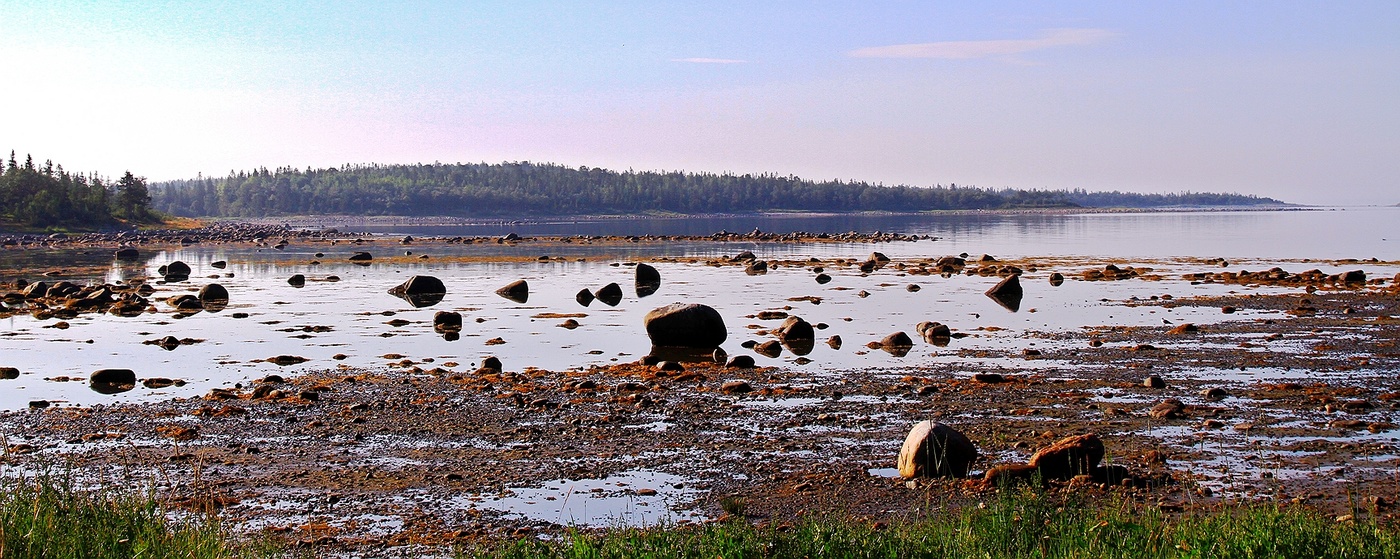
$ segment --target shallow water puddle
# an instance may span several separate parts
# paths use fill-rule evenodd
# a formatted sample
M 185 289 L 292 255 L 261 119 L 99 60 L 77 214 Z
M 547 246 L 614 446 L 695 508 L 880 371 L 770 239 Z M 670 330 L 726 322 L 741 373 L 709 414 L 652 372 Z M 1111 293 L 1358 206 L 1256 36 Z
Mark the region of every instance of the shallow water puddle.
M 479 494 L 453 499 L 457 506 L 503 512 L 509 517 L 571 526 L 588 527 L 628 526 L 637 527 L 685 521 L 700 521 L 706 518 L 701 512 L 686 507 L 702 492 L 690 486 L 691 479 L 663 472 L 639 469 L 626 471 L 600 479 L 567 480 L 561 479 L 546 482 L 537 487 L 515 488 L 496 494 Z

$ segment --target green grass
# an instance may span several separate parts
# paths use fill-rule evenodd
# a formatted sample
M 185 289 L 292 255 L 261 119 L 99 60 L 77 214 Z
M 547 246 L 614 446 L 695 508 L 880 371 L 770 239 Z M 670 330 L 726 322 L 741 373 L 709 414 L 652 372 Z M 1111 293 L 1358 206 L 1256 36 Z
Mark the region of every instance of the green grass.
M 0 559 L 24 558 L 223 558 L 273 554 L 276 550 L 251 544 L 235 545 L 227 539 L 216 518 L 206 515 L 183 515 L 179 521 L 169 519 L 165 508 L 153 497 L 134 491 L 103 488 L 89 490 L 77 489 L 71 477 L 49 474 L 0 478 Z
M 956 511 L 944 511 L 924 519 L 880 528 L 848 518 L 810 518 L 783 525 L 757 528 L 742 520 L 699 526 L 576 532 L 554 541 L 525 540 L 461 551 L 461 557 L 540 558 L 636 558 L 671 557 L 705 559 L 782 558 L 899 558 L 936 557 L 992 559 L 997 558 L 1148 558 L 1400 557 L 1400 529 L 1368 522 L 1339 522 L 1328 516 L 1303 508 L 1266 505 L 1232 507 L 1169 516 L 1152 507 L 1119 500 L 1094 504 L 1066 502 L 1028 491 L 1005 491 L 983 507 L 969 506 Z

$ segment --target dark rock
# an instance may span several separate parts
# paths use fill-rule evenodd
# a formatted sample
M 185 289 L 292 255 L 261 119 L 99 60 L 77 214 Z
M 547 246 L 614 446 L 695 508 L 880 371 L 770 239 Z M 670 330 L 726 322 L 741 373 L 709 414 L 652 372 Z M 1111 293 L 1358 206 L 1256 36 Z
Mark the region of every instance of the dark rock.
M 513 282 L 497 290 L 495 293 L 501 296 L 516 303 L 523 304 L 528 301 L 529 293 L 528 283 L 522 279 Z
M 1221 400 L 1229 396 L 1228 392 L 1218 387 L 1214 387 L 1201 391 L 1200 395 L 1204 398 L 1210 400 Z
M 280 355 L 266 359 L 267 362 L 282 366 L 286 366 L 299 364 L 310 360 L 302 356 L 285 355 Z
M 91 373 L 89 380 L 89 385 L 92 390 L 105 394 L 112 394 L 129 391 L 135 387 L 136 377 L 134 371 L 127 369 L 102 369 Z
M 972 379 L 977 382 L 989 384 L 993 384 L 1006 382 L 1007 380 L 1003 375 L 996 373 L 977 373 L 973 375 Z
M 720 314 L 714 308 L 700 304 L 676 303 L 671 305 L 651 310 L 644 318 L 644 325 L 653 345 L 667 347 L 682 347 L 708 349 L 720 346 L 727 338 L 727 330 Z
M 905 478 L 965 477 L 979 455 L 977 449 L 967 437 L 955 429 L 944 424 L 930 421 L 923 421 L 916 424 L 908 434 L 898 455 L 897 464 L 900 475 Z
M 1166 388 L 1167 384 L 1159 375 L 1149 375 L 1143 380 L 1142 385 L 1149 388 L 1159 389 Z
M 992 299 L 1005 308 L 1013 312 L 1017 312 L 1024 294 L 1019 281 L 1019 275 L 1012 275 L 1007 277 L 986 292 L 985 294 Z
M 372 261 L 373 257 L 369 252 L 355 252 L 347 259 L 352 262 L 367 262 Z
M 754 391 L 752 387 L 747 381 L 741 380 L 733 380 L 722 383 L 720 390 L 727 394 L 741 394 Z
M 588 307 L 595 298 L 592 292 L 587 289 L 582 289 L 575 295 L 575 299 L 580 305 Z
M 829 337 L 826 342 L 828 346 L 835 350 L 839 350 L 842 345 L 842 338 L 838 335 L 834 335 Z
M 883 348 L 912 347 L 915 343 L 905 332 L 901 331 L 888 335 L 879 342 Z
M 656 366 L 660 371 L 675 372 L 680 372 L 685 370 L 684 366 L 680 362 L 672 361 L 661 361 Z
M 814 340 L 815 336 L 815 331 L 811 324 L 799 317 L 795 316 L 789 316 L 776 330 L 777 336 L 785 341 L 800 340 Z
M 223 269 L 227 267 L 227 262 L 222 260 L 218 260 L 220 261 L 215 261 L 210 264 L 211 267 L 218 269 Z
M 140 256 L 140 253 L 138 249 L 130 247 L 127 247 L 116 250 L 114 253 L 114 259 L 119 260 L 130 261 L 139 260 Z
M 832 280 L 831 276 L 824 273 L 820 273 L 814 278 L 818 284 L 824 284 L 828 283 Z
M 0 367 L 0 380 L 10 380 L 18 378 L 20 375 L 19 369 L 12 367 Z
M 212 283 L 202 287 L 198 293 L 198 298 L 202 303 L 217 302 L 226 302 L 231 298 L 228 290 L 221 285 L 216 283 Z
M 1057 272 L 1050 274 L 1049 279 L 1049 283 L 1053 286 L 1058 287 L 1064 283 L 1065 279 L 1063 275 Z
M 658 271 L 653 267 L 644 263 L 640 263 L 636 266 L 635 273 L 635 289 L 638 297 L 645 297 L 654 294 L 659 288 L 661 284 L 661 277 Z
M 1168 399 L 1159 403 L 1149 410 L 1149 416 L 1159 419 L 1177 419 L 1185 417 L 1185 407 L 1183 403 L 1175 399 Z
M 757 275 L 766 274 L 768 270 L 768 265 L 765 261 L 757 260 L 752 261 L 746 266 L 745 273 L 749 275 Z
M 943 345 L 947 345 L 947 340 L 951 338 L 951 330 L 948 326 L 936 321 L 925 321 L 916 325 L 915 329 L 918 334 L 927 341 L 937 344 L 936 340 L 943 340 Z
M 752 348 L 755 352 L 766 357 L 775 358 L 781 355 L 782 351 L 782 345 L 777 340 L 770 340 L 756 345 Z
M 185 263 L 178 260 L 163 266 L 164 271 L 160 274 L 169 281 L 174 280 L 187 279 L 190 275 L 192 271 L 190 267 Z
M 1341 283 L 1350 284 L 1366 283 L 1366 275 L 1364 271 L 1360 270 L 1352 270 L 1342 274 L 1340 279 Z
M 305 285 L 306 279 L 304 275 L 300 274 L 296 274 L 289 277 L 287 281 L 289 285 L 296 287 L 300 287 Z
M 389 293 L 400 297 L 412 295 L 445 294 L 447 291 L 443 282 L 438 278 L 432 276 L 422 275 L 416 275 L 411 277 L 399 285 L 389 290 Z
M 434 331 L 438 333 L 453 332 L 460 332 L 463 327 L 463 320 L 462 316 L 459 312 L 449 311 L 439 311 L 434 314 Z
M 755 360 L 751 356 L 743 355 L 735 355 L 728 360 L 725 364 L 725 367 L 730 368 L 752 368 L 756 366 Z
M 1030 458 L 1029 465 L 1038 469 L 1043 479 L 1050 480 L 1068 480 L 1078 475 L 1091 475 L 1104 456 L 1105 448 L 1099 436 L 1091 433 L 1061 439 L 1049 446 L 1040 449 Z
M 482 369 L 497 372 L 503 371 L 503 365 L 499 358 L 492 356 L 488 356 L 483 359 L 479 369 Z
M 622 290 L 617 283 L 610 283 L 597 291 L 594 295 L 596 299 L 610 306 L 615 306 L 620 303 L 624 295 Z
M 1033 480 L 1035 475 L 1040 470 L 1027 464 L 1002 464 L 989 469 L 985 472 L 982 483 L 983 487 L 990 488 L 1009 486 L 1019 483 L 1027 483 Z
M 1171 328 L 1167 333 L 1171 335 L 1181 335 L 1189 333 L 1194 333 L 1199 331 L 1199 328 L 1195 325 L 1191 323 L 1184 323 Z
M 38 299 L 48 296 L 49 285 L 43 281 L 37 281 L 24 287 L 21 293 L 25 298 L 32 299 Z

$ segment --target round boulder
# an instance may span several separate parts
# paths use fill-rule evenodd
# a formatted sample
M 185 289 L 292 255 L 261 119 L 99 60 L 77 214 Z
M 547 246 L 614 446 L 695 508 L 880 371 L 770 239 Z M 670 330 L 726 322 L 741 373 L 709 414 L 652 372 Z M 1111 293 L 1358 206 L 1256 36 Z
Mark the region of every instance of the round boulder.
M 717 347 L 727 339 L 727 330 L 721 315 L 713 308 L 703 304 L 685 303 L 676 303 L 648 311 L 644 318 L 644 325 L 653 346 L 709 349 Z
M 198 298 L 201 302 L 222 301 L 228 301 L 231 297 L 227 289 L 221 285 L 216 283 L 212 283 L 202 287 L 198 294 Z
M 965 477 L 979 454 L 976 448 L 966 436 L 948 425 L 925 420 L 916 424 L 905 439 L 897 460 L 897 465 L 900 475 L 905 478 L 928 477 Z

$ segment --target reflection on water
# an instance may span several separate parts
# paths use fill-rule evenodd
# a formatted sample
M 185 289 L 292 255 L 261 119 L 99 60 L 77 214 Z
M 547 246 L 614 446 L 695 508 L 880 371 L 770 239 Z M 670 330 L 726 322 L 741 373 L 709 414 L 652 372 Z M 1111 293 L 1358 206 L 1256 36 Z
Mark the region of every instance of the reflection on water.
M 753 356 L 759 365 L 783 365 L 816 372 L 978 360 L 999 362 L 1032 346 L 1049 351 L 1059 343 L 1042 335 L 1102 325 L 1160 326 L 1164 319 L 1200 324 L 1261 318 L 1259 313 L 1222 314 L 1216 309 L 1127 307 L 1117 303 L 1132 297 L 1214 295 L 1247 288 L 1217 284 L 1192 285 L 1178 279 L 1181 271 L 1204 271 L 1198 262 L 1154 262 L 1167 281 L 1076 282 L 1080 269 L 1054 269 L 1053 259 L 1021 277 L 1023 295 L 1014 305 L 983 295 L 1002 279 L 977 276 L 907 276 L 891 265 L 865 275 L 855 265 L 877 250 L 896 259 L 937 258 L 958 250 L 946 240 L 873 244 L 811 244 L 658 242 L 615 245 L 563 244 L 422 245 L 414 250 L 429 258 L 393 259 L 378 256 L 364 266 L 349 263 L 350 247 L 296 242 L 280 250 L 197 245 L 149 255 L 145 262 L 113 262 L 110 250 L 70 253 L 68 262 L 50 251 L 0 251 L 6 262 L 48 262 L 54 269 L 89 263 L 106 269 L 100 278 L 66 277 L 75 283 L 154 277 L 158 267 L 180 260 L 193 270 L 188 281 L 158 284 L 150 298 L 161 312 L 126 317 L 85 314 L 66 320 L 67 329 L 51 328 L 57 322 L 19 315 L 0 321 L 0 366 L 20 369 L 18 378 L 0 380 L 0 408 L 19 409 L 38 399 L 85 404 L 187 396 L 257 378 L 280 369 L 269 357 L 298 355 L 308 360 L 285 371 L 388 365 L 469 372 L 487 355 L 498 355 L 510 371 L 533 367 L 561 370 L 636 360 L 652 351 L 641 321 L 646 311 L 675 302 L 701 302 L 719 311 L 728 329 L 727 354 Z M 1264 214 L 1081 216 L 1006 219 L 998 215 L 980 234 L 1059 219 L 1058 230 L 1099 222 L 1104 243 L 1118 243 L 1116 227 L 1137 219 L 1161 219 L 1180 224 L 1234 218 L 1236 224 L 1253 225 L 1275 219 Z M 164 377 L 188 382 L 159 392 L 139 386 L 111 395 L 44 378 L 85 377 L 94 370 L 117 367 L 135 370 L 139 378 Z M 196 293 L 215 280 L 230 292 L 224 311 L 175 314 L 167 299 Z M 777 324 L 758 317 L 764 310 L 799 316 L 821 329 L 817 339 L 780 343 L 769 333 Z M 415 275 L 441 278 L 446 293 L 406 299 L 387 293 Z M 730 258 L 745 250 L 778 264 L 762 275 L 747 275 L 741 265 L 708 266 L 704 258 Z M 1383 277 L 1396 273 L 1393 265 L 1306 263 L 1330 273 L 1362 267 Z M 912 347 L 885 350 L 878 342 L 897 331 L 917 333 Z M 652 264 L 658 278 L 642 278 L 625 260 L 673 257 Z M 1378 211 L 1278 213 L 1299 217 L 1400 215 Z M 917 325 L 937 321 L 959 337 L 935 336 L 931 343 Z M 781 263 L 820 258 L 825 284 L 808 267 Z M 459 314 L 460 327 L 437 328 L 440 311 Z M 198 344 L 165 346 L 147 342 L 167 338 L 204 340 Z M 354 248 L 388 256 L 386 241 Z M 1212 256 L 1225 253 L 1205 244 L 1188 254 Z M 1057 270 L 1072 279 L 1052 288 L 1048 276 Z M 1007 361 L 1018 369 L 1043 366 L 1037 361 Z M 748 348 L 773 340 L 771 354 Z M 966 252 L 1004 255 L 1008 252 L 981 248 Z M 305 278 L 299 287 L 288 283 L 295 275 Z M 1272 288 L 1248 288 L 1255 293 L 1279 292 Z M 1035 244 L 1018 250 L 1043 254 Z M 476 261 L 483 256 L 500 257 L 507 261 Z M 1389 244 L 1354 244 L 1373 249 Z
M 401 223 L 357 226 L 353 229 L 379 233 L 449 236 L 502 236 L 512 233 L 527 236 L 598 235 L 707 236 L 721 231 L 747 233 L 756 229 L 770 233 L 813 232 L 897 233 L 936 236 L 944 243 L 945 254 L 990 253 L 1015 257 L 1057 255 L 1133 258 L 1186 256 L 1240 258 L 1361 258 L 1400 259 L 1400 236 L 1389 232 L 1400 219 L 1400 207 L 1284 211 L 1119 213 L 1067 215 L 935 215 L 737 216 L 667 219 L 635 219 L 509 221 L 466 225 L 427 225 L 409 219 Z

